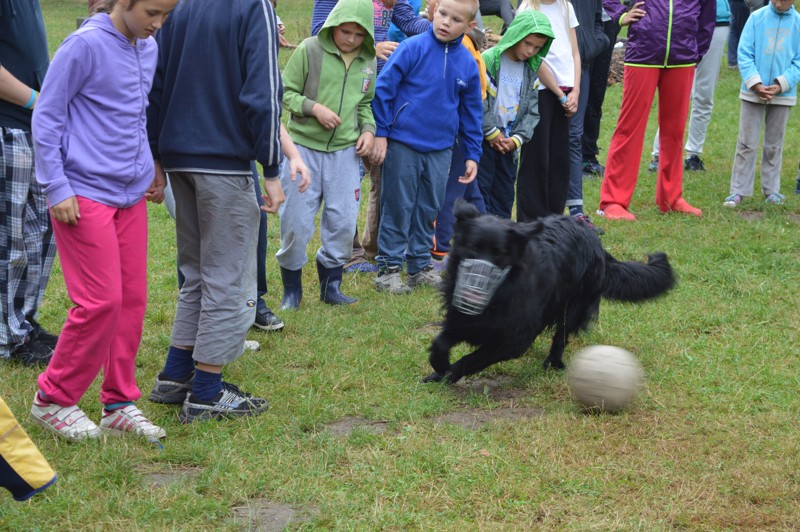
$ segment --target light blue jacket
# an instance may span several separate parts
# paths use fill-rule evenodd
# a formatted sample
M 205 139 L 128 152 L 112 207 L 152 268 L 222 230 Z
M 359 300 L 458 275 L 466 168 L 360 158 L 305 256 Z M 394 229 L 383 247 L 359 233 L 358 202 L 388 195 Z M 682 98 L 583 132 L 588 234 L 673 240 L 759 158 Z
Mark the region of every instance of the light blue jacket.
M 797 104 L 796 87 L 800 79 L 800 14 L 792 7 L 784 13 L 779 13 L 771 3 L 750 15 L 741 34 L 738 49 L 738 63 L 743 82 L 740 91 L 740 98 L 755 103 L 763 103 L 755 92 L 750 89 L 758 83 L 766 85 L 779 84 L 782 91 L 771 100 L 769 104 L 793 106 Z

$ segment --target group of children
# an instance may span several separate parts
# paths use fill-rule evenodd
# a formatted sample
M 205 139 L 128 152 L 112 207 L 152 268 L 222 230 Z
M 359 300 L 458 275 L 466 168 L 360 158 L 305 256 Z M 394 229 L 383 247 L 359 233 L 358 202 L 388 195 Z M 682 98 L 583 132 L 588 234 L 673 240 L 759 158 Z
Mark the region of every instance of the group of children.
M 564 0 L 524 0 L 497 46 L 481 54 L 466 34 L 475 28 L 478 0 L 429 1 L 432 22 L 405 20 L 407 32 L 425 30 L 395 47 L 375 47 L 376 10 L 393 1 L 340 0 L 332 7 L 317 35 L 302 42 L 283 71 L 283 105 L 289 116 L 283 137 L 291 159 L 277 180 L 267 180 L 267 210 L 280 212 L 282 245 L 277 255 L 284 287 L 282 308 L 298 308 L 302 299 L 302 272 L 320 208 L 322 244 L 316 254 L 321 300 L 334 306 L 357 301 L 341 292 L 342 270 L 351 257 L 360 200 L 361 163 L 382 169 L 375 289 L 399 295 L 423 285 L 438 286 L 441 280 L 431 258 L 438 223 L 453 224 L 440 214 L 470 186 L 488 213 L 509 219 L 516 195 L 518 220 L 564 213 L 569 179 L 569 118 L 578 110 L 582 63 L 578 49 L 574 8 Z M 238 324 L 212 354 L 197 357 L 203 309 L 200 298 L 209 265 L 191 250 L 211 242 L 201 229 L 213 221 L 195 221 L 201 232 L 186 223 L 186 212 L 203 204 L 236 215 L 217 182 L 205 185 L 202 176 L 226 173 L 242 199 L 242 223 L 255 211 L 247 157 L 229 159 L 215 154 L 183 156 L 164 148 L 146 124 L 148 103 L 156 107 L 162 141 L 180 143 L 181 129 L 162 129 L 173 93 L 163 86 L 181 71 L 161 66 L 154 36 L 178 0 L 105 0 L 98 13 L 61 45 L 36 106 L 34 125 L 38 180 L 45 186 L 69 296 L 74 302 L 51 363 L 40 378 L 31 416 L 40 424 L 70 440 L 97 437 L 101 430 L 158 439 L 167 435 L 136 407 L 135 357 L 139 347 L 146 302 L 147 216 L 144 200 L 163 201 L 166 169 L 184 203 L 178 225 L 180 254 L 190 288 L 182 289 L 172 346 L 151 398 L 157 402 L 182 402 L 181 421 L 263 413 L 268 403 L 221 381 L 221 367 L 241 353 Z M 740 40 L 739 65 L 742 75 L 742 121 L 728 206 L 750 194 L 761 115 L 766 114 L 764 193 L 778 194 L 780 143 L 800 73 L 800 22 L 790 0 L 774 0 L 750 19 Z M 675 73 L 660 65 L 653 74 L 646 67 L 627 72 L 622 114 L 609 154 L 610 163 L 600 200 L 605 217 L 633 219 L 627 208 L 635 183 L 619 181 L 629 147 L 642 133 L 636 102 L 662 84 L 674 90 L 692 70 Z M 665 184 L 656 195 L 662 209 L 697 214 L 681 197 L 668 162 L 663 164 Z M 244 274 L 228 282 L 237 289 L 226 296 L 247 299 L 240 310 L 232 300 L 229 316 L 249 327 L 255 306 Z M 76 404 L 103 368 L 102 410 L 99 428 Z M 254 235 L 239 242 L 218 241 L 217 261 L 250 261 Z M 611 11 L 624 24 L 640 23 L 646 13 L 638 2 L 628 11 Z M 257 134 L 270 139 L 264 146 L 277 146 L 277 117 L 272 113 Z M 254 154 L 271 174 L 278 172 L 273 148 Z M 664 131 L 674 152 L 679 126 L 671 122 Z M 684 63 L 703 53 L 702 43 L 687 46 Z M 150 91 L 157 65 L 161 67 L 155 101 Z M 632 47 L 646 61 L 653 47 Z M 293 183 L 300 168 L 304 178 L 298 187 Z M 267 25 L 274 24 L 274 15 L 267 9 Z M 387 59 L 379 74 L 377 56 Z M 170 29 L 169 39 L 186 28 Z M 309 186 L 306 165 L 313 176 Z

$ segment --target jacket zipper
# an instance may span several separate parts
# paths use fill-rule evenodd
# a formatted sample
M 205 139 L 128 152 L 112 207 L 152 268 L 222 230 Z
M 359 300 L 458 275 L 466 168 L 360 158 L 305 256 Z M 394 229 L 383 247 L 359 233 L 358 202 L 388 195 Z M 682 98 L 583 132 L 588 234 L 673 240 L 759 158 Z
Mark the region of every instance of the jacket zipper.
M 449 46 L 449 42 L 445 44 L 444 60 L 443 79 L 446 77 L 447 65 L 448 54 Z
M 673 13 L 674 5 L 673 0 L 670 0 L 669 5 L 669 17 L 667 38 L 665 59 L 664 60 L 664 67 L 667 67 L 669 63 L 669 58 L 671 46 L 671 40 L 673 21 Z
M 339 105 L 337 113 L 341 121 L 341 113 L 343 105 L 343 100 L 345 93 L 345 89 L 347 84 L 347 80 L 349 73 L 349 68 L 339 54 L 339 56 L 345 71 L 341 91 Z M 338 126 L 333 129 L 326 148 L 327 151 L 330 151 L 331 144 L 335 137 L 336 131 L 338 128 Z M 352 65 L 359 57 L 355 57 L 351 63 L 351 67 Z

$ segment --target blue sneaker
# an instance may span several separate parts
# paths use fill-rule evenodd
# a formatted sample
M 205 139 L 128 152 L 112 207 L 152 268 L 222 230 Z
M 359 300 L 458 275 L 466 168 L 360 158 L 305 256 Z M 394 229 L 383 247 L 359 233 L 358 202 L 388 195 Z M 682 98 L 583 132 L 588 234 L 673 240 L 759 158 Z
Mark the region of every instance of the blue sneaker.
M 344 268 L 344 273 L 378 273 L 378 266 L 369 262 L 365 260 L 354 263 Z
M 765 204 L 776 205 L 783 205 L 785 198 L 782 194 L 778 193 L 772 193 L 767 196 L 765 200 Z

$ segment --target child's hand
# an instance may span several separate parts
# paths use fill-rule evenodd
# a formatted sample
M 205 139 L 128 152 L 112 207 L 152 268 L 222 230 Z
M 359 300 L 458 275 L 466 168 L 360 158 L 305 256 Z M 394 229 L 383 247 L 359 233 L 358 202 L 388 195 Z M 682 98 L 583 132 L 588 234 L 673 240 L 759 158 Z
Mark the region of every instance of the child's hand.
M 164 191 L 166 187 L 166 175 L 160 163 L 155 161 L 155 174 L 154 179 L 150 186 L 145 193 L 145 199 L 154 203 L 159 204 L 164 201 Z
M 626 16 L 619 22 L 621 26 L 629 25 L 636 22 L 646 15 L 646 11 L 642 7 L 646 2 L 636 2 Z
M 284 24 L 278 24 L 278 30 L 280 35 L 286 34 L 285 33 L 285 31 L 286 29 Z
M 263 198 L 266 204 L 260 208 L 268 213 L 277 213 L 280 206 L 285 200 L 285 196 L 281 184 L 280 179 L 273 179 L 271 180 L 265 179 L 263 190 L 264 191 Z
M 325 106 L 318 103 L 315 103 L 312 108 L 312 114 L 324 128 L 331 130 L 342 124 L 341 120 L 337 114 Z
M 386 137 L 376 137 L 373 142 L 372 148 L 372 152 L 370 156 L 370 162 L 374 165 L 379 165 L 383 163 L 386 154 L 387 146 L 388 142 Z
M 491 148 L 492 148 L 500 153 L 505 153 L 504 141 L 506 137 L 505 136 L 502 131 L 501 131 L 497 137 L 488 142 Z
M 298 157 L 292 158 L 288 160 L 291 181 L 296 181 L 297 175 L 300 174 L 301 178 L 300 182 L 298 184 L 298 189 L 301 193 L 305 192 L 310 184 L 311 178 L 311 174 L 310 170 L 302 159 L 302 157 Z
M 426 9 L 426 13 L 427 19 L 431 22 L 433 22 L 434 15 L 436 10 L 438 6 L 438 0 L 428 0 Z
M 513 139 L 509 137 L 507 137 L 502 141 L 504 149 L 505 150 L 501 153 L 508 153 L 512 152 L 516 150 L 517 146 Z
M 388 60 L 389 56 L 393 53 L 399 44 L 399 43 L 391 41 L 384 41 L 376 44 L 376 58 L 383 60 Z
M 372 153 L 372 148 L 373 144 L 374 134 L 370 132 L 363 132 L 359 137 L 355 147 L 356 147 L 356 154 L 360 157 L 364 157 Z
M 578 102 L 578 91 L 577 87 L 570 91 L 567 95 L 567 99 L 563 106 L 566 116 L 569 117 L 577 112 Z
M 780 91 L 780 87 L 775 85 L 766 86 L 761 83 L 757 83 L 759 84 L 754 85 L 752 89 L 759 97 L 763 102 L 768 102 Z
M 80 215 L 78 202 L 76 196 L 72 196 L 51 207 L 50 211 L 52 215 L 57 221 L 71 225 L 77 225 Z
M 472 182 L 475 178 L 477 174 L 477 165 L 476 161 L 470 160 L 466 160 L 466 168 L 465 175 L 458 178 L 459 183 L 468 184 Z

